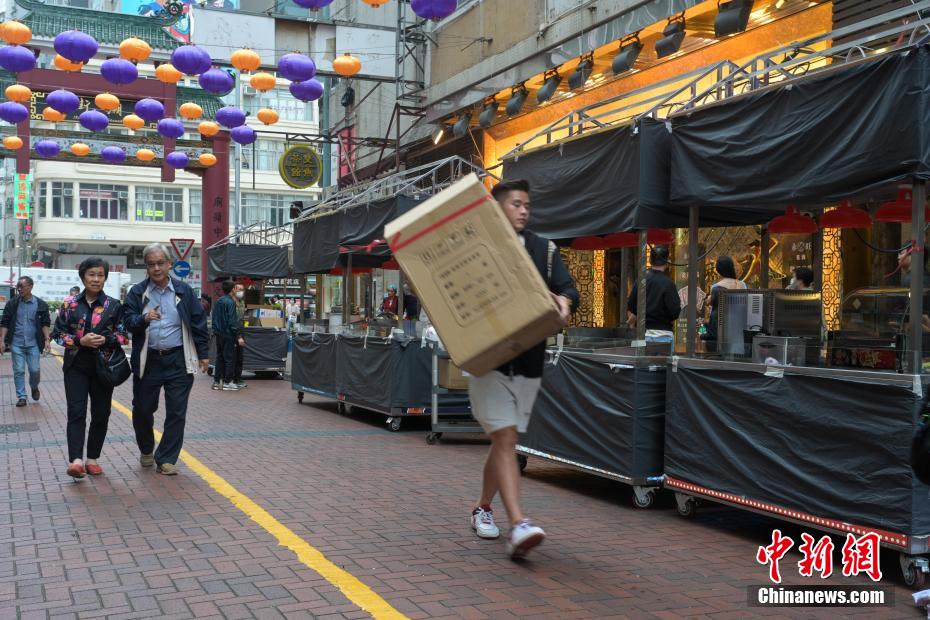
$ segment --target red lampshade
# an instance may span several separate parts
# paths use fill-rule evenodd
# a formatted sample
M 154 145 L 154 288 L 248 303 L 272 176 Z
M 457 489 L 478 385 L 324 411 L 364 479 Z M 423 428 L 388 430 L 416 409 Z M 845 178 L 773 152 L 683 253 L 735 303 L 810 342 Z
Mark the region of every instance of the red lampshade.
M 876 213 L 875 220 L 880 222 L 897 223 L 910 223 L 912 220 L 912 190 L 908 188 L 902 188 L 898 190 L 897 200 L 883 203 Z M 930 222 L 930 208 L 925 208 L 925 220 Z
M 649 229 L 647 236 L 648 243 L 652 245 L 657 245 L 662 246 L 671 245 L 673 242 L 673 236 L 671 231 L 662 229 Z
M 638 245 L 638 235 L 633 232 L 621 232 L 608 235 L 604 240 L 611 249 L 635 247 Z
M 369 274 L 373 272 L 373 268 L 369 267 L 354 267 L 351 271 L 351 275 Z M 329 275 L 336 276 L 340 276 L 344 275 L 344 269 L 341 267 L 337 267 L 330 270 Z
M 396 260 L 392 259 L 382 264 L 381 269 L 386 270 L 400 270 L 400 265 Z
M 859 208 L 855 208 L 850 200 L 843 200 L 838 208 L 825 212 L 820 219 L 820 224 L 821 228 L 835 228 L 839 229 L 850 228 L 867 228 L 871 226 L 872 222 L 867 212 Z
M 787 205 L 785 214 L 772 219 L 768 227 L 769 234 L 814 234 L 817 230 L 817 224 L 813 219 L 802 215 L 796 205 Z
M 571 248 L 577 250 L 602 250 L 639 247 L 639 234 L 635 232 L 619 232 L 602 237 L 582 237 L 577 239 L 572 243 Z M 671 245 L 674 237 L 670 231 L 661 229 L 649 229 L 647 235 L 647 242 L 651 245 Z

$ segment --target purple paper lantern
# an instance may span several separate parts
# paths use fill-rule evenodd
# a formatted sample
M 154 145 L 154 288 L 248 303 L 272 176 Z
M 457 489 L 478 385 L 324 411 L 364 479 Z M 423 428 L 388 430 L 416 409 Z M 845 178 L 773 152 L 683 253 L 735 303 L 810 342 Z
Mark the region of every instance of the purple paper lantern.
M 223 94 L 227 93 L 233 89 L 235 84 L 233 77 L 227 71 L 217 68 L 213 68 L 201 74 L 198 81 L 201 87 L 209 92 L 216 94 Z
M 189 158 L 184 152 L 178 151 L 173 151 L 167 155 L 166 160 L 167 163 L 174 168 L 179 169 L 185 168 L 189 162 Z
M 109 121 L 108 116 L 97 110 L 89 110 L 80 114 L 79 119 L 80 124 L 85 128 L 96 133 L 102 131 L 108 127 Z
M 316 11 L 329 5 L 334 1 L 332 0 L 294 0 L 295 4 L 301 7 L 312 10 L 312 11 Z
M 68 90 L 59 89 L 48 94 L 46 98 L 46 104 L 50 107 L 59 112 L 66 115 L 74 113 L 80 106 L 80 100 L 78 96 Z
M 241 126 L 245 123 L 246 117 L 245 113 L 241 110 L 232 106 L 226 106 L 218 110 L 216 114 L 216 120 L 223 126 L 229 129 Z
M 124 161 L 126 157 L 125 151 L 121 148 L 113 146 L 107 146 L 102 149 L 101 156 L 105 161 L 112 163 L 120 163 Z
M 155 99 L 147 98 L 139 100 L 135 105 L 134 110 L 135 114 L 147 122 L 153 122 L 163 118 L 165 112 L 163 104 Z
M 278 63 L 278 73 L 283 77 L 294 82 L 301 82 L 312 79 L 316 74 L 316 66 L 313 60 L 299 53 L 290 53 L 283 56 Z
M 77 63 L 85 63 L 97 53 L 99 47 L 97 41 L 91 36 L 78 30 L 70 30 L 57 35 L 54 40 L 54 49 L 58 54 L 72 62 Z
M 7 45 L 0 48 L 0 67 L 10 72 L 15 73 L 23 72 L 31 70 L 35 67 L 36 59 L 35 54 L 30 50 L 24 47 L 17 45 Z
M 322 83 L 315 79 L 311 79 L 301 82 L 291 82 L 289 89 L 294 97 L 303 101 L 314 101 L 322 97 L 324 90 Z
M 16 124 L 25 121 L 29 118 L 29 110 L 22 104 L 8 101 L 0 104 L 0 119 L 12 124 Z
M 164 118 L 158 121 L 157 126 L 158 133 L 165 138 L 172 138 L 176 139 L 180 138 L 184 135 L 185 129 L 183 123 L 177 119 L 173 118 Z
M 245 125 L 242 125 L 231 129 L 230 133 L 232 140 L 239 144 L 244 145 L 252 144 L 256 141 L 257 135 L 255 130 Z
M 40 140 L 34 145 L 35 150 L 40 156 L 49 158 L 57 156 L 61 149 L 58 143 L 52 140 Z
M 188 75 L 199 75 L 208 71 L 212 65 L 212 59 L 209 53 L 202 48 L 192 45 L 184 45 L 177 48 L 172 52 L 171 59 L 171 64 L 180 71 Z
M 112 58 L 103 62 L 100 69 L 100 73 L 105 79 L 114 84 L 121 85 L 129 84 L 135 81 L 138 77 L 138 71 L 135 65 L 130 61 L 120 58 Z
M 415 14 L 424 19 L 439 21 L 450 15 L 455 11 L 457 4 L 457 0 L 411 0 L 411 8 Z

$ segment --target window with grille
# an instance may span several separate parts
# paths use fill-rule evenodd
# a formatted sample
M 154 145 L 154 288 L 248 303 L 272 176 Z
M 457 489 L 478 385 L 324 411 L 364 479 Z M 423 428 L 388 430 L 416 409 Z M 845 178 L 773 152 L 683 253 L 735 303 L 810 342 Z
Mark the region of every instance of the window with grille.
M 202 191 L 198 189 L 189 189 L 189 215 L 188 222 L 192 224 L 201 224 L 202 202 Z
M 51 204 L 50 209 L 51 213 L 51 217 L 60 218 L 73 218 L 73 187 L 72 183 L 56 182 L 51 182 Z
M 163 222 L 183 222 L 183 192 L 182 188 L 162 187 L 153 187 L 137 186 L 136 191 L 136 221 Z
M 254 117 L 261 108 L 269 108 L 278 112 L 280 119 L 286 121 L 296 121 L 311 122 L 315 120 L 315 105 L 311 102 L 303 102 L 294 97 L 286 90 L 273 89 L 265 92 L 248 93 L 243 97 L 244 110 Z
M 128 187 L 123 185 L 91 184 L 82 183 L 79 187 L 79 197 L 80 217 L 86 219 L 117 220 L 128 220 Z
M 241 203 L 242 225 L 247 226 L 255 223 L 264 222 L 273 225 L 282 225 L 290 221 L 289 210 L 292 202 L 300 200 L 306 200 L 306 196 L 251 193 L 243 193 Z

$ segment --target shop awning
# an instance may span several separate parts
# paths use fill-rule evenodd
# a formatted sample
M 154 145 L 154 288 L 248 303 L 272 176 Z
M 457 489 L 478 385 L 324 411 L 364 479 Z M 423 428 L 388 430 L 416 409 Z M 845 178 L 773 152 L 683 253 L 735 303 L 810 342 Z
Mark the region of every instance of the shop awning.
M 384 239 L 384 225 L 419 204 L 420 200 L 407 196 L 400 195 L 343 210 L 298 223 L 294 231 L 294 269 L 296 273 L 325 273 L 338 266 L 345 267 L 351 253 L 354 267 L 378 267 L 391 256 L 385 244 L 371 245 L 376 241 Z
M 666 122 L 645 118 L 634 124 L 594 132 L 553 145 L 533 150 L 505 160 L 503 180 L 526 179 L 531 187 L 530 229 L 545 237 L 561 240 L 651 228 L 688 227 L 688 208 L 669 206 L 670 158 L 671 137 Z M 728 210 L 701 214 L 701 225 L 718 226 L 766 222 L 772 214 Z
M 670 198 L 673 205 L 731 207 L 737 210 L 767 205 L 782 207 L 788 203 L 816 206 L 830 204 L 847 197 L 866 195 L 896 182 L 930 178 L 930 107 L 928 103 L 930 51 L 925 46 L 895 55 L 830 69 L 818 74 L 672 117 Z
M 237 277 L 247 277 L 255 279 L 263 279 L 288 277 L 291 273 L 288 247 L 268 245 L 244 244 L 226 244 L 208 248 L 208 281 L 217 281 Z

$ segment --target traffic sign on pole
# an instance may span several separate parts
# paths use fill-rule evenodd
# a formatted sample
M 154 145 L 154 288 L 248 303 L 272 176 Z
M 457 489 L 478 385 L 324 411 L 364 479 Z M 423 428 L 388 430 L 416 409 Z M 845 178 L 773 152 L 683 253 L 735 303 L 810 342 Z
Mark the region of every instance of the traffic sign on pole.
M 180 278 L 185 278 L 189 276 L 191 272 L 191 266 L 188 262 L 181 260 L 174 263 L 173 270 L 175 275 Z
M 170 241 L 172 247 L 177 257 L 178 261 L 186 261 L 191 254 L 195 241 L 194 239 L 171 238 Z

